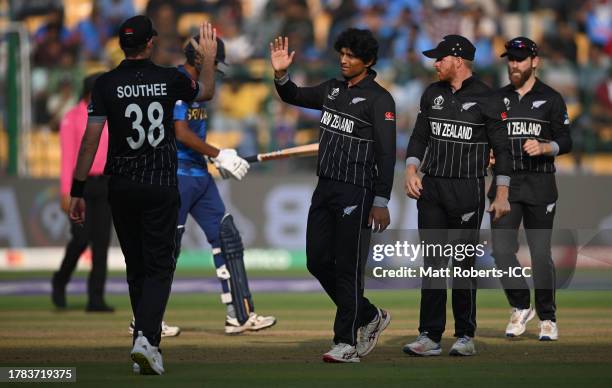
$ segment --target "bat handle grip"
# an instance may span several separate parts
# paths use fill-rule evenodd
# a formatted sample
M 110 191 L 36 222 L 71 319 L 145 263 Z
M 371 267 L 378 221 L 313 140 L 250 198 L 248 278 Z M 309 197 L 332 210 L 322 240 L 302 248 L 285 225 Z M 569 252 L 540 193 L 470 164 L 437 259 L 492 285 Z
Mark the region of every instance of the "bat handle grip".
M 259 162 L 258 155 L 253 155 L 242 158 L 245 160 L 249 163 L 254 163 Z

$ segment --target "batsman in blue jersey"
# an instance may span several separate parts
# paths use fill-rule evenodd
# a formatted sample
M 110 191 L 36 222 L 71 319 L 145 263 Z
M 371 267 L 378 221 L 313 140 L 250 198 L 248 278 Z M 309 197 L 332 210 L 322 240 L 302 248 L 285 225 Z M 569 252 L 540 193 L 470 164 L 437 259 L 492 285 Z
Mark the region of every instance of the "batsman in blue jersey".
M 207 124 L 207 114 L 205 102 L 192 103 L 178 100 L 174 109 L 174 124 L 177 142 L 178 156 L 178 185 L 181 202 L 179 213 L 177 231 L 177 259 L 180 252 L 181 238 L 184 232 L 187 218 L 189 213 L 203 231 L 212 247 L 213 258 L 217 276 L 220 281 L 222 290 L 221 300 L 227 307 L 225 326 L 225 334 L 237 334 L 247 331 L 258 331 L 272 326 L 277 322 L 274 316 L 262 316 L 255 313 L 243 260 L 243 247 L 240 235 L 233 222 L 232 216 L 226 213 L 225 207 L 214 180 L 208 170 L 206 156 L 213 162 L 224 179 L 233 178 L 240 180 L 246 175 L 249 165 L 245 160 L 239 157 L 234 149 L 218 149 L 206 142 Z M 217 50 L 215 58 L 206 58 L 195 50 L 199 37 L 194 37 L 184 49 L 187 62 L 177 68 L 193 80 L 197 80 L 201 71 L 211 72 L 207 82 L 203 83 L 211 100 L 215 89 L 214 74 L 217 70 L 218 63 L 225 63 L 225 53 L 223 41 L 217 38 Z M 164 321 L 166 336 L 177 335 L 180 331 L 179 327 L 165 325 Z

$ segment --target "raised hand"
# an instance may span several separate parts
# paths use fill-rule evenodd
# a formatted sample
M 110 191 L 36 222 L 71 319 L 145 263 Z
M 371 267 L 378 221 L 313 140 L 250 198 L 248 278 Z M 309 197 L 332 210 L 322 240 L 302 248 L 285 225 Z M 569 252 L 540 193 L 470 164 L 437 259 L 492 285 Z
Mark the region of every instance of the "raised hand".
M 216 29 L 212 27 L 212 24 L 208 22 L 201 24 L 200 29 L 199 42 L 196 42 L 195 39 L 191 38 L 190 42 L 196 50 L 201 57 L 205 60 L 212 60 L 216 57 L 217 47 L 217 40 Z
M 271 60 L 272 66 L 275 72 L 275 76 L 278 78 L 282 77 L 286 72 L 288 68 L 292 63 L 296 51 L 292 51 L 289 55 L 289 46 L 288 37 L 279 37 L 273 40 L 270 44 Z

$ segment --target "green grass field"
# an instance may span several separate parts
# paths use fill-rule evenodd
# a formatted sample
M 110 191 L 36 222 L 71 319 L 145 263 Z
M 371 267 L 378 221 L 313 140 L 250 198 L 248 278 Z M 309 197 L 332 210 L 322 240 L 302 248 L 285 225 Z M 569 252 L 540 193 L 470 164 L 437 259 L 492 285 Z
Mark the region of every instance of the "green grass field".
M 0 366 L 77 366 L 77 385 L 91 387 L 151 386 L 200 387 L 235 387 L 284 386 L 288 387 L 389 386 L 442 386 L 462 384 L 469 386 L 581 386 L 609 386 L 612 376 L 612 291 L 562 291 L 558 293 L 560 341 L 553 343 L 537 342 L 537 322 L 532 321 L 525 336 L 511 341 L 502 337 L 509 311 L 502 292 L 493 290 L 481 291 L 478 298 L 477 356 L 470 358 L 452 358 L 445 355 L 433 358 L 411 358 L 401 352 L 401 346 L 417 334 L 419 293 L 412 291 L 378 291 L 368 293 L 371 301 L 391 311 L 392 321 L 374 352 L 358 364 L 347 365 L 325 364 L 320 361 L 321 354 L 330 348 L 333 307 L 323 293 L 291 294 L 257 294 L 255 300 L 258 312 L 278 316 L 278 325 L 266 331 L 231 337 L 223 335 L 224 310 L 215 294 L 198 295 L 178 294 L 172 296 L 166 317 L 169 323 L 181 326 L 183 332 L 179 337 L 166 339 L 162 343 L 167 374 L 163 376 L 138 376 L 132 374 L 129 354 L 131 341 L 127 329 L 131 315 L 127 296 L 109 296 L 108 301 L 118 309 L 111 315 L 84 314 L 85 297 L 69 297 L 72 308 L 62 313 L 52 310 L 48 297 L 0 297 Z M 452 343 L 452 318 L 442 346 L 447 352 Z

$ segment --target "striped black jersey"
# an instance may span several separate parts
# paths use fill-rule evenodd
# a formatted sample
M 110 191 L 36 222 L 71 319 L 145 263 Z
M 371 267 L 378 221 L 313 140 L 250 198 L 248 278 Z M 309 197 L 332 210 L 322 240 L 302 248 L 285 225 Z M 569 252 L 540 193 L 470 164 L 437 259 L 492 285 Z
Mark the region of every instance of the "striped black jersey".
M 148 59 L 122 61 L 118 67 L 100 76 L 94 85 L 91 102 L 88 108 L 89 120 L 99 122 L 108 121 L 109 143 L 105 174 L 120 176 L 142 183 L 165 186 L 176 186 L 177 154 L 173 121 L 174 104 L 177 100 L 192 101 L 198 94 L 200 86 L 175 68 L 165 68 L 156 65 Z
M 558 193 L 555 177 L 554 155 L 529 156 L 523 149 L 524 143 L 529 139 L 535 139 L 541 142 L 552 143 L 555 155 L 571 152 L 572 144 L 569 128 L 569 121 L 566 106 L 561 95 L 553 89 L 536 78 L 533 88 L 521 97 L 514 87 L 510 84 L 498 90 L 499 98 L 504 102 L 508 115 L 506 122 L 512 160 L 512 174 L 509 192 L 509 202 L 520 202 L 533 205 L 550 205 L 558 199 Z M 494 181 L 488 193 L 489 198 L 493 198 L 496 193 L 496 186 Z M 497 174 L 497 167 L 493 170 Z
M 565 103 L 561 95 L 556 91 L 536 78 L 536 82 L 530 91 L 521 97 L 511 84 L 501 88 L 498 92 L 506 107 L 507 113 L 507 133 L 510 143 L 510 151 L 512 155 L 512 168 L 514 172 L 523 171 L 550 173 L 555 173 L 554 156 L 542 155 L 531 157 L 523 149 L 524 142 L 530 139 L 535 139 L 541 142 L 556 142 L 559 154 L 570 152 L 572 145 L 569 128 L 569 120 Z
M 431 84 L 423 93 L 420 103 L 420 110 L 407 150 L 407 158 L 417 158 L 420 164 L 421 171 L 430 176 L 453 178 L 479 178 L 485 176 L 489 160 L 489 152 L 492 146 L 496 156 L 496 164 L 499 175 L 511 176 L 511 160 L 508 140 L 504 123 L 506 113 L 501 100 L 495 98 L 494 92 L 485 84 L 473 76 L 464 81 L 461 88 L 454 93 L 449 83 L 441 81 Z
M 321 110 L 317 175 L 321 177 L 352 184 L 373 190 L 375 196 L 389 199 L 393 183 L 396 148 L 395 102 L 389 92 L 375 81 L 376 73 L 370 69 L 368 76 L 350 88 L 346 80 L 331 79 L 315 87 L 299 87 L 286 76 L 282 79 L 275 82 L 279 96 L 285 102 L 307 108 Z

